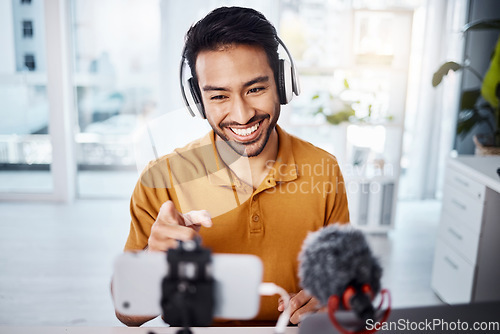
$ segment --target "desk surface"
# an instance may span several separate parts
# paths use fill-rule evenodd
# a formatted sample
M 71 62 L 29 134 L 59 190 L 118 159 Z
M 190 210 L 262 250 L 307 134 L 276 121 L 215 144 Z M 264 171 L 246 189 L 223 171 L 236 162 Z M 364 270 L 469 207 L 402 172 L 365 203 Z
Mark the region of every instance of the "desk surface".
M 40 327 L 8 327 L 0 326 L 0 333 L 4 334 L 31 334 L 35 333 L 40 334 L 89 334 L 87 333 L 97 334 L 175 334 L 179 328 L 159 327 L 138 327 L 134 328 L 124 327 Z M 210 327 L 208 328 L 192 328 L 194 334 L 274 334 L 274 327 Z M 299 330 L 298 327 L 287 327 L 285 334 L 298 334 Z
M 457 305 L 446 305 L 426 306 L 407 308 L 393 309 L 387 321 L 387 326 L 388 330 L 384 329 L 379 332 L 384 334 L 417 333 L 455 334 L 458 333 L 487 333 L 496 334 L 500 333 L 500 302 L 490 302 L 486 303 L 465 304 Z M 302 323 L 301 328 L 301 334 L 339 334 L 334 328 L 326 314 L 318 313 L 305 318 Z
M 470 156 L 464 155 L 449 159 L 449 164 L 461 171 L 468 174 L 471 178 L 495 191 L 500 193 L 500 178 L 496 172 L 499 167 L 500 169 L 500 156 Z

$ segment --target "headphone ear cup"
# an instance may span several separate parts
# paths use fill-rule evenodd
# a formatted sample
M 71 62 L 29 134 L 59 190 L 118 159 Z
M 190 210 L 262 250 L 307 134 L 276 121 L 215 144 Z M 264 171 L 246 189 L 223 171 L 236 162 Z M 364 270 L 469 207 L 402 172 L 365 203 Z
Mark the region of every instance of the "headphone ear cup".
M 279 63 L 278 84 L 277 82 L 280 102 L 283 105 L 288 103 L 292 100 L 293 96 L 292 68 L 290 63 L 286 60 L 280 59 Z
M 204 108 L 202 103 L 201 94 L 198 85 L 194 80 L 192 77 L 188 79 L 188 85 L 190 93 L 191 98 L 192 96 L 192 101 L 188 101 L 189 103 L 188 107 L 193 111 L 193 112 L 198 111 L 199 116 L 204 119 L 206 119 Z

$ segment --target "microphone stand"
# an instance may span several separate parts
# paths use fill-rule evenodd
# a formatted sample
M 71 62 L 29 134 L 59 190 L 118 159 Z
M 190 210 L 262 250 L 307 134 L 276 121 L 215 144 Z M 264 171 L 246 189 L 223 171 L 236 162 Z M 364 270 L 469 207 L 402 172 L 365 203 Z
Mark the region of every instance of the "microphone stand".
M 185 242 L 179 241 L 179 245 L 176 249 L 172 249 L 167 252 L 167 259 L 169 271 L 162 282 L 162 294 L 161 303 L 163 320 L 172 327 L 184 327 L 176 332 L 178 334 L 192 334 L 190 327 L 205 327 L 210 325 L 213 317 L 215 296 L 214 295 L 214 281 L 211 271 L 211 253 L 208 249 L 201 247 L 199 238 L 195 240 Z

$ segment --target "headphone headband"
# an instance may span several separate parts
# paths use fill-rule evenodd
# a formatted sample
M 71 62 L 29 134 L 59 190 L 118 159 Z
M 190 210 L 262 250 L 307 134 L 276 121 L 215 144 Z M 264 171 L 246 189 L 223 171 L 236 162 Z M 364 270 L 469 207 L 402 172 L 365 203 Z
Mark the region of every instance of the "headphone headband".
M 301 91 L 300 87 L 300 83 L 298 79 L 298 75 L 296 67 L 292 56 L 288 49 L 282 40 L 276 35 L 277 36 L 275 36 L 278 42 L 282 47 L 285 51 L 287 55 L 291 65 L 292 77 L 292 85 L 293 92 L 296 96 L 300 95 Z
M 187 95 L 185 91 L 184 82 L 184 67 L 186 66 L 186 62 L 187 62 L 185 54 L 186 54 L 186 45 L 184 45 L 180 64 L 180 78 L 181 92 L 183 100 L 188 110 L 192 117 L 196 116 L 194 112 L 191 107 L 192 104 L 188 101 Z M 205 118 L 207 117 L 202 117 Z

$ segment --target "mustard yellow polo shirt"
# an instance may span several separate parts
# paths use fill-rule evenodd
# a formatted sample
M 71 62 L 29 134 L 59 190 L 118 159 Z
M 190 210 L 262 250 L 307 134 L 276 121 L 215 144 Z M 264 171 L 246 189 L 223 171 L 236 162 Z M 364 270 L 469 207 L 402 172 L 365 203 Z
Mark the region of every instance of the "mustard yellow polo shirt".
M 149 164 L 143 172 L 133 192 L 130 205 L 131 215 L 131 228 L 124 250 L 141 250 L 146 247 L 151 228 L 163 203 L 171 199 L 179 211 L 185 213 L 194 210 L 208 209 L 212 217 L 213 227 L 200 229 L 203 244 L 215 253 L 235 253 L 254 254 L 261 258 L 264 268 L 263 282 L 273 282 L 289 292 L 298 292 L 301 288 L 299 284 L 297 259 L 302 243 L 308 232 L 316 230 L 328 224 L 349 222 L 348 206 L 344 181 L 335 157 L 327 152 L 286 132 L 277 126 L 279 147 L 276 161 L 268 161 L 271 171 L 257 189 L 241 181 L 220 159 L 213 131 L 184 147 Z M 278 316 L 278 296 L 262 297 L 260 311 L 255 321 L 275 321 Z M 234 154 L 235 162 L 240 157 Z

